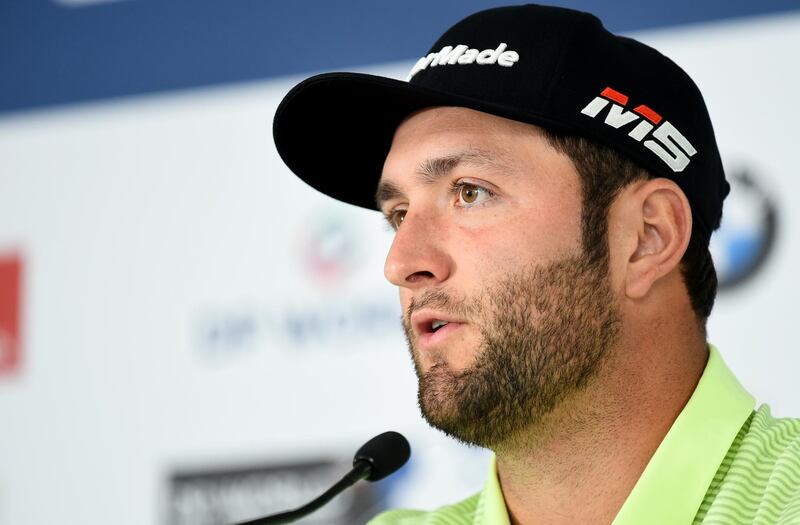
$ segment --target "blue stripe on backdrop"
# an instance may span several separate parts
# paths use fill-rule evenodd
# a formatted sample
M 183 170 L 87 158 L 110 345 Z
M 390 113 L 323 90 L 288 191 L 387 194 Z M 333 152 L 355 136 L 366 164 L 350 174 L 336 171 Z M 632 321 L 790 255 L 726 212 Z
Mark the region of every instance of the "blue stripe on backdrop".
M 488 7 L 510 3 L 485 0 L 397 0 L 393 1 L 357 0 L 346 1 L 318 0 L 178 0 L 174 1 L 128 0 L 111 2 L 94 0 L 8 0 L 0 2 L 0 112 L 89 100 L 265 78 L 310 71 L 342 69 L 365 64 L 414 59 L 426 51 L 444 29 L 467 14 Z M 800 9 L 799 0 L 678 0 L 645 2 L 640 0 L 578 0 L 556 4 L 594 12 L 601 17 L 609 28 L 617 32 Z

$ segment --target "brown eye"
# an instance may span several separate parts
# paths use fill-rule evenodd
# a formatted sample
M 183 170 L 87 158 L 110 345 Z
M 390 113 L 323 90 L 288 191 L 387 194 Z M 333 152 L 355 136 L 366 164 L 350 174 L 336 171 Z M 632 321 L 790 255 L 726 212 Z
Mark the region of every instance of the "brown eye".
M 407 211 L 403 209 L 399 210 L 392 211 L 389 217 L 389 221 L 395 230 L 398 229 L 404 220 Z
M 478 199 L 479 193 L 481 190 L 480 188 L 474 185 L 464 184 L 461 188 L 460 192 L 460 196 L 464 203 L 474 203 Z

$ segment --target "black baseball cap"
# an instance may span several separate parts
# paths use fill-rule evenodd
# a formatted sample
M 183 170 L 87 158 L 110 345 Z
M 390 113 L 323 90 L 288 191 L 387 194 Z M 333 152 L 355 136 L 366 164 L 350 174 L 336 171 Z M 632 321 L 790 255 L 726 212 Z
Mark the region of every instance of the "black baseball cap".
M 594 15 L 569 9 L 537 5 L 492 8 L 472 15 L 455 24 L 416 62 L 406 81 L 356 73 L 330 73 L 313 76 L 294 87 L 283 99 L 276 112 L 272 129 L 277 149 L 287 166 L 306 183 L 337 200 L 376 210 L 375 193 L 395 130 L 406 117 L 419 109 L 436 106 L 460 106 L 539 126 L 556 132 L 583 136 L 613 148 L 653 174 L 675 181 L 688 197 L 696 226 L 707 241 L 720 222 L 723 200 L 729 191 L 708 112 L 701 93 L 688 75 L 674 61 L 636 40 L 611 34 Z

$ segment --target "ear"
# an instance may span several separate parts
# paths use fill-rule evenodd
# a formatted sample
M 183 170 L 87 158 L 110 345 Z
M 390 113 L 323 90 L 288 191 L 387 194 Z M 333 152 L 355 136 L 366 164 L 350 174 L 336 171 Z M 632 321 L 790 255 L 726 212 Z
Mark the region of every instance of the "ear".
M 674 182 L 664 178 L 649 180 L 637 187 L 630 195 L 632 202 L 628 209 L 634 228 L 628 231 L 637 236 L 636 241 L 628 244 L 632 249 L 626 265 L 625 291 L 627 296 L 633 299 L 639 299 L 645 297 L 656 282 L 672 272 L 679 265 L 688 245 L 692 229 L 692 218 L 690 206 L 684 193 Z

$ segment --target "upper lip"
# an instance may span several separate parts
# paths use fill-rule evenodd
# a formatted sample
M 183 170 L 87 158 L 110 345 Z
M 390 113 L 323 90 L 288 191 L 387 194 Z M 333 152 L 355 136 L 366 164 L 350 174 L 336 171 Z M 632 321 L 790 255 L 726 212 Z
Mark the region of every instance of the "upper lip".
M 431 332 L 431 325 L 433 321 L 440 320 L 449 323 L 463 323 L 463 321 L 454 316 L 441 311 L 429 310 L 426 309 L 418 311 L 412 314 L 410 319 L 415 335 L 419 336 L 423 334 Z

